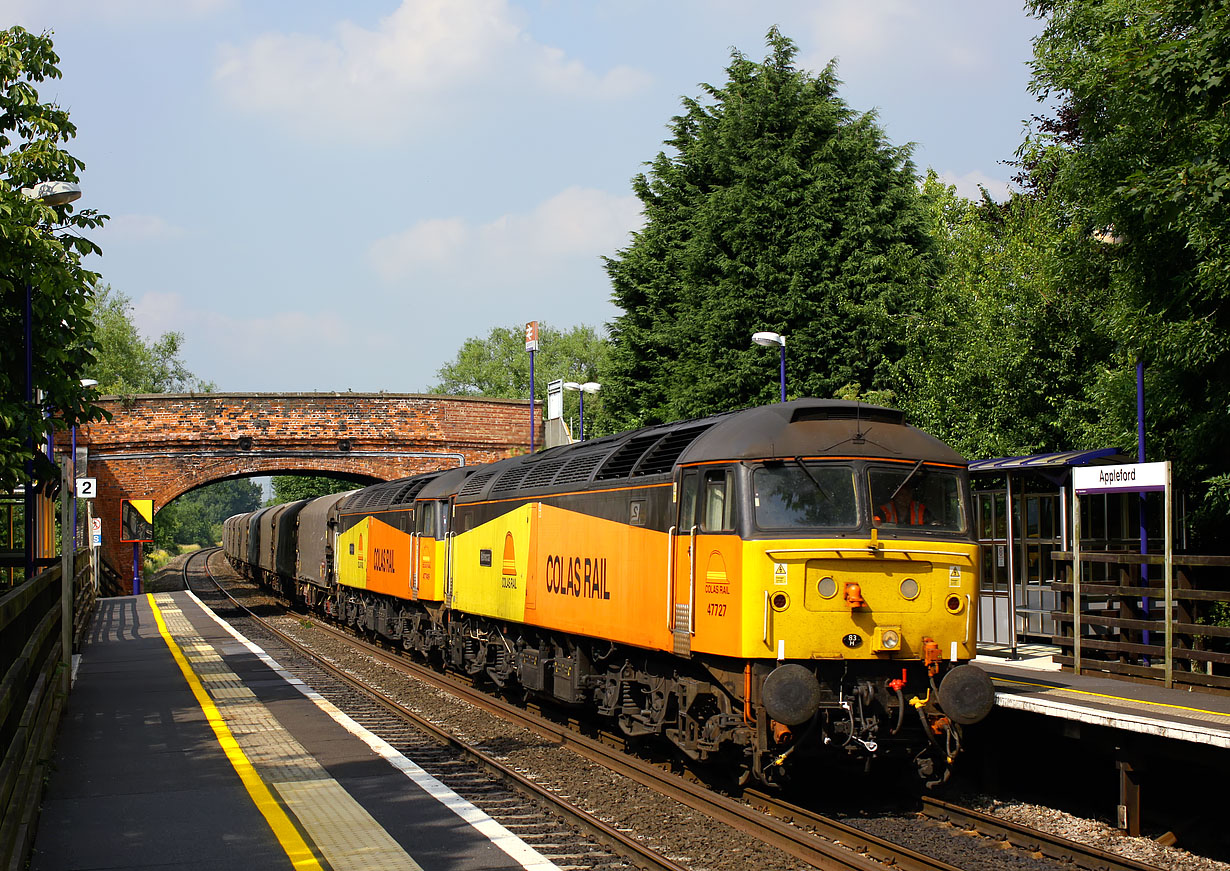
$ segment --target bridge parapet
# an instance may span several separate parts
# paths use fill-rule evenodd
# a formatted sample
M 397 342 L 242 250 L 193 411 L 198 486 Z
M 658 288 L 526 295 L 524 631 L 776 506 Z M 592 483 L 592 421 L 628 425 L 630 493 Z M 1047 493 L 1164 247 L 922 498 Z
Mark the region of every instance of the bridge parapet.
M 423 471 L 498 460 L 529 448 L 529 401 L 414 394 L 364 393 L 213 393 L 209 394 L 163 394 L 105 398 L 99 404 L 112 413 L 112 420 L 79 427 L 76 442 L 88 452 L 88 475 L 99 480 L 94 514 L 103 518 L 104 557 L 122 572 L 131 570 L 131 545 L 119 544 L 119 506 L 124 498 L 153 498 L 156 511 L 180 495 L 204 485 L 229 478 L 290 473 L 333 474 L 365 482 L 390 480 Z M 541 421 L 536 439 L 541 443 Z M 61 450 L 68 440 L 61 435 Z

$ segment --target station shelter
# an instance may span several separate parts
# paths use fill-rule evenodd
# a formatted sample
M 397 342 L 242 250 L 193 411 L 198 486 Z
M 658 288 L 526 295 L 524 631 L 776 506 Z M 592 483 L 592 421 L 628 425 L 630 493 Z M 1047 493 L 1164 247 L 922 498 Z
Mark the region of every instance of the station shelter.
M 980 645 L 1006 646 L 1012 656 L 1020 643 L 1051 643 L 1057 632 L 1052 612 L 1064 608 L 1054 585 L 1064 580 L 1067 562 L 1053 560 L 1052 553 L 1070 551 L 1073 533 L 1071 482 L 1074 467 L 1132 462 L 1115 447 L 979 460 L 969 463 L 974 499 L 976 536 L 983 546 L 978 636 Z M 1141 553 L 1141 496 L 1135 492 L 1082 496 L 1081 551 Z M 1163 545 L 1160 533 L 1160 508 L 1150 502 L 1145 509 L 1148 531 L 1144 536 L 1149 552 L 1159 553 Z M 1106 572 L 1114 567 L 1091 563 L 1090 570 Z

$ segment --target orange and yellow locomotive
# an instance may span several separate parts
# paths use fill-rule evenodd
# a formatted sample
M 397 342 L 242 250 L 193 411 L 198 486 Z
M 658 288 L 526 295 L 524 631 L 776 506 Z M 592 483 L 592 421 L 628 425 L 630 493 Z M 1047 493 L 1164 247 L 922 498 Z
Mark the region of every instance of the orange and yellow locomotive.
M 302 572 L 262 566 L 242 534 L 261 536 L 262 520 L 246 515 L 228 520 L 227 552 L 245 571 L 279 581 L 333 616 L 503 688 L 587 708 L 612 719 L 628 736 L 661 736 L 692 759 L 721 761 L 758 780 L 774 783 L 805 759 L 910 757 L 929 781 L 941 777 L 959 750 L 961 727 L 985 717 L 994 701 L 987 675 L 967 662 L 974 656 L 979 559 L 972 524 L 965 460 L 939 441 L 906 424 L 900 411 L 851 402 L 805 399 L 630 432 L 509 459 L 381 484 L 332 499 L 325 510 L 300 505 L 298 525 L 282 522 L 276 534 L 296 537 L 295 548 L 313 555 Z M 327 555 L 319 570 L 309 565 L 322 549 Z

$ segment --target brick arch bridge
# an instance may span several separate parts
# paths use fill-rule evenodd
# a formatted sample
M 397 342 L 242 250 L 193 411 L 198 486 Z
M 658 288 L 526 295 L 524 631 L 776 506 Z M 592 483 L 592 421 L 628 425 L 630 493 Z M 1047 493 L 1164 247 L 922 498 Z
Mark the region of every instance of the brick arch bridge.
M 103 521 L 103 556 L 125 576 L 132 571 L 132 545 L 120 544 L 120 499 L 153 498 L 155 511 L 188 491 L 228 478 L 294 473 L 332 473 L 365 482 L 390 480 L 424 471 L 497 460 L 529 449 L 529 401 L 428 395 L 337 393 L 254 394 L 220 393 L 216 394 L 154 395 L 103 399 L 99 404 L 112 413 L 112 420 L 77 428 L 78 455 L 86 455 L 88 464 L 76 474 L 98 479 L 93 513 Z M 59 449 L 68 449 L 68 439 L 61 433 Z

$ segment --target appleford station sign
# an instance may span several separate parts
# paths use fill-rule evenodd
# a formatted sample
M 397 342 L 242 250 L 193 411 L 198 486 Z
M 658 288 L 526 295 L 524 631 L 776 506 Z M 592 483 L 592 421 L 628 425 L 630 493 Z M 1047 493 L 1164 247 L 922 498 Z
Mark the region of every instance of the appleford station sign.
M 1169 481 L 1169 462 L 1155 462 L 1151 463 L 1079 467 L 1073 469 L 1073 489 L 1079 494 L 1107 493 L 1121 491 L 1135 492 L 1146 491 L 1164 491 Z

